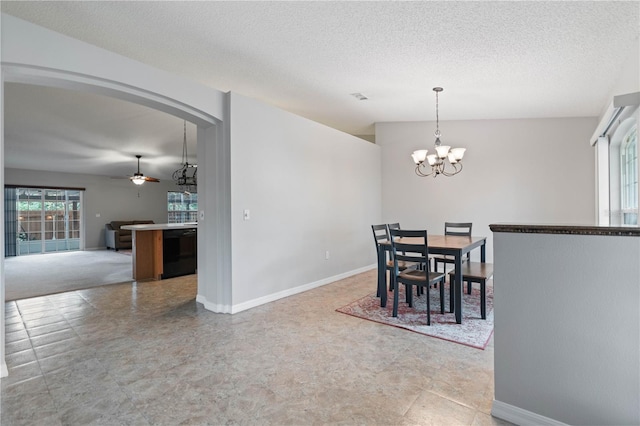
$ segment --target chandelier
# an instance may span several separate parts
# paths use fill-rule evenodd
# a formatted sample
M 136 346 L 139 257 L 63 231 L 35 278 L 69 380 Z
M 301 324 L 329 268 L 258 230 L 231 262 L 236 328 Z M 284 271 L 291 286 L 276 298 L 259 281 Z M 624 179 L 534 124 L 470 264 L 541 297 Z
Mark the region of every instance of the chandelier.
M 188 193 L 197 192 L 197 164 L 192 164 L 188 163 L 187 143 L 186 134 L 186 121 L 184 121 L 184 133 L 182 159 L 182 167 L 174 172 L 172 177 L 181 191 Z
M 464 148 L 451 148 L 450 146 L 442 145 L 440 139 L 441 133 L 439 127 L 438 94 L 443 91 L 443 87 L 436 87 L 432 89 L 436 94 L 436 115 L 435 148 L 436 154 L 427 155 L 429 150 L 417 150 L 412 153 L 412 158 L 416 165 L 415 171 L 417 175 L 422 177 L 433 176 L 434 178 L 441 174 L 448 177 L 452 176 L 462 171 L 462 159 L 466 149 Z

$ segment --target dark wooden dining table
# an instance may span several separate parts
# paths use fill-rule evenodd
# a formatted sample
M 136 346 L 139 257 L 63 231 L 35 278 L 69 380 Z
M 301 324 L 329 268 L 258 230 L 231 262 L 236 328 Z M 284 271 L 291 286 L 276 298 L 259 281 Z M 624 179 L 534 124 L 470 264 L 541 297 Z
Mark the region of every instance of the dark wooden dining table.
M 428 235 L 427 240 L 429 254 L 435 254 L 448 255 L 454 258 L 455 271 L 453 287 L 454 303 L 454 308 L 456 323 L 461 324 L 463 311 L 462 304 L 463 293 L 462 270 L 462 262 L 463 256 L 476 248 L 480 247 L 482 264 L 486 261 L 486 237 L 438 235 Z M 386 260 L 386 252 L 391 250 L 391 245 L 390 241 L 382 241 L 378 253 L 378 293 L 381 299 L 381 307 L 386 307 L 387 299 L 387 289 L 385 288 Z M 422 243 L 422 238 L 405 237 L 398 240 L 407 243 Z

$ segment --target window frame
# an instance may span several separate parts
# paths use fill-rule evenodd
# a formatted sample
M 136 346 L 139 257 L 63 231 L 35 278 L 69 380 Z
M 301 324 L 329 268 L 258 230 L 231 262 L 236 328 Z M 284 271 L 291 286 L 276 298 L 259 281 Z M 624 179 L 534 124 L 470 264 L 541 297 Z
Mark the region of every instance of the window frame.
M 623 224 L 628 225 L 638 225 L 638 151 L 637 122 L 634 125 L 629 128 L 622 138 L 620 149 L 620 204 Z

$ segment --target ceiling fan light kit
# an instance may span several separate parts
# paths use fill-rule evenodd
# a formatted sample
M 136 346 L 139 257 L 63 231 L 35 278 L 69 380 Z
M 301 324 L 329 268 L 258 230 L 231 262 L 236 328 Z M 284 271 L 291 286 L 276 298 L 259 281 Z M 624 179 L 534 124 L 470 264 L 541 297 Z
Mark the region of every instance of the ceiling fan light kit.
M 432 154 L 428 155 L 428 149 L 417 150 L 412 153 L 413 160 L 416 165 L 415 172 L 418 176 L 422 177 L 433 176 L 434 178 L 441 174 L 448 177 L 452 176 L 462 171 L 462 161 L 466 148 L 452 148 L 446 145 L 442 145 L 440 139 L 441 133 L 439 129 L 439 115 L 438 94 L 443 91 L 443 87 L 434 87 L 433 90 L 436 94 L 436 115 L 435 148 L 436 154 Z M 447 160 L 448 162 L 451 167 L 447 167 Z
M 152 182 L 159 182 L 159 179 L 146 176 L 140 172 L 140 161 L 141 155 L 136 155 L 138 166 L 137 172 L 131 177 L 129 179 L 136 185 L 141 185 L 145 182 L 147 181 Z
M 141 185 L 146 181 L 144 176 L 143 175 L 135 174 L 134 175 L 131 179 L 133 183 L 137 185 Z

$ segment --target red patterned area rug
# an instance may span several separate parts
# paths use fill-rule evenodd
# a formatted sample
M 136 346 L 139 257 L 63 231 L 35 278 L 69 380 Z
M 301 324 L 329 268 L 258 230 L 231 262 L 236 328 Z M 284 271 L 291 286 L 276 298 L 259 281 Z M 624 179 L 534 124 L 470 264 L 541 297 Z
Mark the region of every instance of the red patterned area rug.
M 388 292 L 388 300 L 386 308 L 380 308 L 380 299 L 373 293 L 336 310 L 342 313 L 372 321 L 405 329 L 422 334 L 484 350 L 488 343 L 493 333 L 494 316 L 493 311 L 493 286 L 487 286 L 487 316 L 486 320 L 481 320 L 480 307 L 480 290 L 474 286 L 470 295 L 466 293 L 466 284 L 464 284 L 463 311 L 462 324 L 456 324 L 454 314 L 447 312 L 449 307 L 448 286 L 445 291 L 445 314 L 440 314 L 440 305 L 439 290 L 431 288 L 431 326 L 426 325 L 426 295 L 416 296 L 414 291 L 414 308 L 410 308 L 405 301 L 405 287 L 401 286 L 399 296 L 398 317 L 392 317 L 393 301 L 393 292 Z

